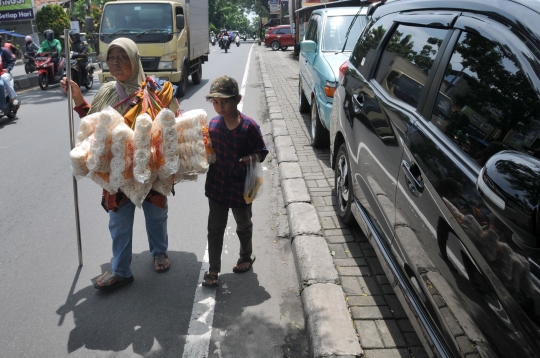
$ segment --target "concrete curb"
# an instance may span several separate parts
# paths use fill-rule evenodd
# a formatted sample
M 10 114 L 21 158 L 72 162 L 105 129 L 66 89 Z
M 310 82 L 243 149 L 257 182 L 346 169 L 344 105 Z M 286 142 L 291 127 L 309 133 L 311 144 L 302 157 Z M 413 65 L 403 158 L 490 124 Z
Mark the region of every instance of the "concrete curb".
M 290 235 L 297 272 L 301 286 L 310 353 L 310 357 L 318 358 L 327 357 L 359 357 L 363 355 L 344 297 L 344 292 L 339 284 L 339 277 L 327 244 L 322 234 L 322 229 L 316 210 L 311 201 L 292 139 L 289 134 L 281 107 L 277 105 L 276 93 L 266 67 L 263 51 L 258 46 L 259 60 L 272 127 L 272 134 L 275 145 L 281 184 L 289 223 Z

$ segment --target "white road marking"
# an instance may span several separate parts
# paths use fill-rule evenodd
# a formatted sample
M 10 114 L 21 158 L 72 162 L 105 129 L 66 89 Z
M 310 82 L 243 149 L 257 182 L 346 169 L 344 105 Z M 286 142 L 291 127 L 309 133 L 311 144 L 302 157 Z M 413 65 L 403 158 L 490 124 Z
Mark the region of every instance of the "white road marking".
M 216 289 L 203 287 L 201 283 L 204 279 L 204 274 L 209 269 L 208 246 L 207 244 L 205 251 L 200 271 L 198 285 L 196 289 L 192 311 L 186 341 L 183 352 L 183 358 L 188 358 L 209 357 L 209 346 L 212 332 L 212 328 L 215 305 L 215 299 Z M 249 53 L 240 91 L 240 95 L 244 96 L 248 75 L 250 59 L 253 46 L 252 46 Z M 237 108 L 242 112 L 243 104 L 243 97 Z M 229 229 L 225 235 L 229 236 Z

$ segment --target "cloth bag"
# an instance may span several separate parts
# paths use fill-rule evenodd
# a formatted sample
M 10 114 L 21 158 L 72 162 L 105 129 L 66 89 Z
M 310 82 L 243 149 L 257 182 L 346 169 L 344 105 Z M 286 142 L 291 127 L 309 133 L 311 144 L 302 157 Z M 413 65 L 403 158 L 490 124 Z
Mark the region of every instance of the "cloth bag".
M 244 193 L 243 193 L 245 201 L 249 204 L 253 202 L 257 198 L 261 195 L 263 187 L 263 177 L 262 168 L 261 164 L 259 160 L 253 161 L 250 155 L 250 163 L 247 169 L 247 171 L 244 188 Z

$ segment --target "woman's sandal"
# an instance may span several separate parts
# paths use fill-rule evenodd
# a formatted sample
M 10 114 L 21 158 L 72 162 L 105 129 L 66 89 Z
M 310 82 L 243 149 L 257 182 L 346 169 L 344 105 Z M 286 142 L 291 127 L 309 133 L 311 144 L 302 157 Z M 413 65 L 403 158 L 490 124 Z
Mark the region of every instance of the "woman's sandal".
M 256 259 L 255 255 L 251 255 L 251 257 L 242 259 L 243 258 L 238 259 L 237 263 L 235 267 L 233 267 L 233 272 L 236 273 L 244 273 L 250 271 L 252 268 L 252 266 Z M 243 263 L 249 263 L 249 266 L 248 266 L 244 268 L 239 268 L 238 266 Z
M 94 284 L 94 288 L 99 290 L 106 291 L 110 291 L 128 284 L 134 281 L 134 277 L 125 278 L 113 273 L 112 275 L 108 270 L 96 279 L 96 281 Z M 105 286 L 98 285 L 98 282 L 105 283 L 112 279 L 117 280 L 113 284 L 109 285 L 103 285 Z
M 168 260 L 168 256 L 167 253 L 162 253 L 154 255 L 154 265 L 155 271 L 159 273 L 163 273 L 169 270 L 170 268 L 170 263 L 169 261 L 169 266 L 165 267 L 164 264 L 164 259 L 167 258 Z M 162 268 L 158 268 L 159 265 Z
M 204 279 L 202 283 L 202 286 L 209 287 L 219 287 L 218 274 L 210 273 L 207 270 L 204 275 Z M 205 280 L 210 280 L 212 281 L 210 284 L 205 282 L 207 281 Z

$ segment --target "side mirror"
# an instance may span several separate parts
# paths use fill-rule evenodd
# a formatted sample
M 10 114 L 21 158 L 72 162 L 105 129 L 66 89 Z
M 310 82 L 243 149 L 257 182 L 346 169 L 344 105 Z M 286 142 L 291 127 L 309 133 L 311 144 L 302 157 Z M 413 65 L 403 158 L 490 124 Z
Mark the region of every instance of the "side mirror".
M 184 15 L 180 14 L 178 15 L 176 15 L 176 24 L 177 30 L 181 31 L 182 30 L 184 29 L 185 25 Z
M 89 33 L 94 31 L 94 27 L 93 20 L 91 17 L 87 16 L 86 18 L 85 16 L 85 29 L 87 34 L 89 35 Z
M 477 189 L 485 203 L 496 216 L 513 231 L 512 239 L 515 243 L 530 255 L 540 255 L 540 160 L 521 152 L 513 151 L 501 151 L 490 158 L 482 169 L 477 180 Z
M 305 40 L 307 41 L 302 41 L 300 45 L 300 51 L 302 52 L 311 53 L 315 53 L 317 48 L 317 46 L 315 42 L 310 40 Z

